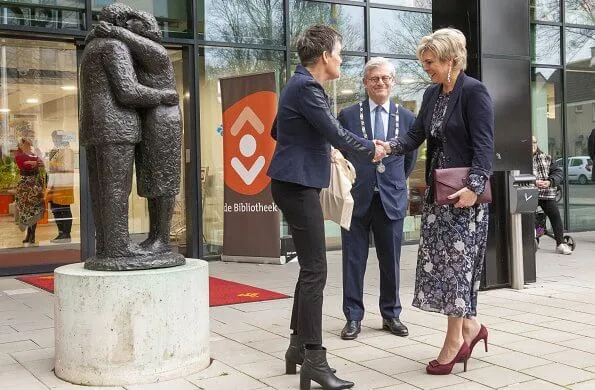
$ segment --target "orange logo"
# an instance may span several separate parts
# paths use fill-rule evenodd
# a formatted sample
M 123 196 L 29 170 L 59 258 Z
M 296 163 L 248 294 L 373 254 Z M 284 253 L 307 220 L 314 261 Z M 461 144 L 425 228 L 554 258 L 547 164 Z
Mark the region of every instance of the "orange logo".
M 252 293 L 241 293 L 236 295 L 239 297 L 244 297 L 255 298 L 259 297 L 259 293 L 255 292 L 250 292 Z
M 247 96 L 237 102 L 223 113 L 224 143 L 224 180 L 226 185 L 237 192 L 246 195 L 253 195 L 261 192 L 269 183 L 270 179 L 266 174 L 275 146 L 275 142 L 270 135 L 270 130 L 276 114 L 277 98 L 276 93 L 269 91 L 260 91 Z

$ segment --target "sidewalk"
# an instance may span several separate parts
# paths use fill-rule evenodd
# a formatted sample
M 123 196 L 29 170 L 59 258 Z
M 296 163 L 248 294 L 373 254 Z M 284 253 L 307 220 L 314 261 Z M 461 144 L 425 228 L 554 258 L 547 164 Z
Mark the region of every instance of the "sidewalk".
M 342 341 L 339 336 L 344 320 L 341 308 L 341 252 L 328 252 L 329 271 L 324 304 L 324 343 L 329 352 L 329 362 L 341 378 L 356 382 L 354 389 L 486 389 L 495 388 L 518 389 L 595 389 L 595 296 L 593 285 L 595 278 L 595 232 L 573 233 L 577 246 L 575 254 L 568 256 L 554 254 L 554 240 L 543 238 L 537 256 L 537 282 L 520 291 L 503 289 L 481 292 L 478 305 L 479 319 L 489 328 L 489 353 L 484 352 L 482 344 L 478 344 L 464 374 L 462 364 L 457 364 L 450 376 L 430 376 L 425 373 L 425 364 L 437 356 L 443 339 L 446 320 L 442 315 L 426 313 L 411 307 L 417 246 L 403 247 L 401 274 L 401 298 L 404 309 L 400 319 L 409 327 L 410 335 L 404 339 L 380 330 L 381 320 L 378 309 L 378 267 L 373 248 L 369 259 L 365 296 L 367 311 L 360 336 L 355 341 Z M 283 375 L 285 366 L 283 356 L 288 343 L 288 325 L 292 299 L 285 299 L 211 308 L 211 355 L 214 360 L 208 369 L 186 378 L 157 384 L 128 386 L 128 390 L 267 389 L 299 389 L 299 375 Z M 11 278 L 0 278 L 0 390 L 83 389 L 124 389 L 75 386 L 60 380 L 53 375 L 53 295 Z M 292 295 L 298 267 L 295 263 L 281 266 L 210 262 L 210 275 Z

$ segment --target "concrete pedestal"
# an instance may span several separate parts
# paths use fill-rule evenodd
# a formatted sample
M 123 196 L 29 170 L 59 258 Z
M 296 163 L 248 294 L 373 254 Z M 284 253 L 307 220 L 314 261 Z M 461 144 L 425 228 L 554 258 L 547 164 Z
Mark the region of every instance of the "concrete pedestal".
M 77 384 L 93 386 L 121 386 L 131 384 L 150 383 L 178 378 L 200 371 L 209 365 L 209 299 L 208 264 L 203 260 L 187 259 L 186 264 L 178 267 L 138 271 L 125 271 L 115 272 L 85 270 L 82 263 L 61 266 L 55 270 L 55 373 L 61 379 Z

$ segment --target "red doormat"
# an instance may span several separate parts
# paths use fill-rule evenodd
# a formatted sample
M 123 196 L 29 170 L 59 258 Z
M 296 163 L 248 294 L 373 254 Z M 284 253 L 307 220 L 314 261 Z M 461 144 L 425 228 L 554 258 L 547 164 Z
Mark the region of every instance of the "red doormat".
M 243 284 L 225 280 L 213 277 L 209 277 L 209 306 L 218 306 L 242 303 L 288 298 L 287 295 Z M 19 280 L 40 288 L 52 293 L 54 292 L 54 275 L 33 275 L 15 278 Z

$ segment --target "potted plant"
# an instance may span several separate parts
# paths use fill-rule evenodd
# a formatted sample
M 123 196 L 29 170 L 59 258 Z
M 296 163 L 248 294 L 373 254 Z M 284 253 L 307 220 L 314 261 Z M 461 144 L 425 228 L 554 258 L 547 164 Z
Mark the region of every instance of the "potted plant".
M 15 161 L 9 156 L 4 156 L 0 158 L 0 215 L 4 215 L 9 213 L 9 205 L 14 201 L 14 189 L 16 186 L 18 179 L 18 170 Z

